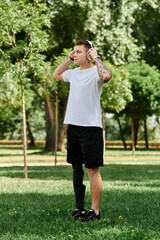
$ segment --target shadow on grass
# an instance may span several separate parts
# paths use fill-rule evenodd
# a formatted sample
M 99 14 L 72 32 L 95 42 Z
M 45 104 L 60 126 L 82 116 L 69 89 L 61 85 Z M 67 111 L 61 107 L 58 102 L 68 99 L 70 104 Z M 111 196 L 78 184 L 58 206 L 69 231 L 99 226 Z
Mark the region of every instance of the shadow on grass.
M 106 166 L 101 169 L 100 169 L 102 177 L 103 180 L 110 181 L 134 181 L 141 182 L 146 181 L 159 180 L 160 172 L 160 165 L 137 165 L 139 164 L 132 165 L 114 164 L 110 164 L 108 165 L 104 165 Z
M 13 147 L 5 146 L 0 146 L 0 150 L 23 150 L 23 146 L 11 146 Z
M 1 154 L 0 152 L 0 157 L 7 157 L 11 156 L 9 157 L 16 156 L 23 156 L 23 152 L 23 147 L 10 147 L 6 146 L 8 147 L 0 147 L 0 151 L 2 150 L 6 150 L 5 152 L 7 151 L 7 153 L 5 153 Z M 29 156 L 33 155 L 37 155 L 44 156 L 44 155 L 48 156 L 53 155 L 54 157 L 54 151 L 51 151 L 49 152 L 44 149 L 44 147 L 28 147 L 27 152 L 28 150 L 27 155 Z M 19 153 L 13 154 L 13 149 L 14 151 L 17 150 L 21 150 L 22 152 L 22 153 Z M 61 151 L 60 156 L 66 156 L 66 152 L 62 152 Z M 59 155 L 58 152 L 57 155 Z M 31 151 L 33 152 L 28 152 Z
M 51 233 L 58 231 L 64 226 L 69 213 L 74 207 L 74 196 L 70 195 L 66 196 L 61 194 L 57 195 L 54 194 L 54 187 L 53 190 L 53 195 L 51 196 L 41 193 L 33 193 L 19 194 L 15 193 L 11 194 L 0 194 L 0 226 L 1 224 L 0 233 L 4 234 L 8 232 L 15 234 L 20 234 L 20 235 L 32 233 L 41 236 Z M 71 208 L 71 201 L 73 202 L 73 206 Z M 68 205 L 70 209 L 68 211 Z M 69 222 L 67 225 L 69 226 Z
M 128 149 L 122 148 L 117 148 L 119 147 L 115 148 L 106 147 L 105 150 L 116 151 L 124 151 L 125 152 L 132 151 L 132 148 L 126 148 Z M 150 149 L 142 148 L 136 148 L 135 151 L 136 154 L 136 150 L 139 151 L 145 152 L 148 151 L 160 151 L 160 148 L 148 148 Z
M 17 157 L 18 156 L 19 157 L 24 155 L 22 154 L 0 154 L 0 157 L 11 157 L 16 156 Z
M 72 180 L 72 167 L 68 166 L 57 166 L 56 168 L 52 166 L 32 166 L 34 167 L 29 166 L 27 169 L 28 177 L 28 179 L 32 179 L 47 180 Z M 24 168 L 22 167 L 4 167 L 0 168 L 0 176 L 2 176 L 12 178 L 24 178 Z
M 12 146 L 6 145 L 7 146 L 3 145 L 0 145 L 0 151 L 2 149 L 3 150 L 7 150 L 5 149 L 10 150 L 23 150 L 23 146 L 21 145 L 10 145 Z M 43 151 L 44 147 L 37 146 L 35 146 L 31 147 L 33 146 L 28 146 L 27 150 L 33 150 L 40 149 L 38 150 L 42 149 Z
M 40 151 L 36 152 L 38 151 L 35 152 L 27 153 L 27 155 L 39 155 L 42 156 L 40 155 L 44 156 L 42 155 L 53 156 L 54 157 L 55 152 L 54 151 L 50 152 L 48 152 L 44 150 Z M 66 158 L 66 152 L 61 152 L 60 155 L 58 151 L 57 153 L 57 156 L 65 156 Z
M 1 185 L 4 193 L 0 193 L 0 234 L 8 236 L 3 239 L 22 239 L 23 237 L 18 238 L 17 236 L 31 236 L 24 239 L 48 239 L 52 239 L 51 235 L 62 240 L 71 239 L 128 239 L 132 240 L 139 239 L 159 239 L 159 217 L 160 207 L 159 198 L 160 194 L 159 187 L 160 166 L 148 165 L 107 165 L 100 169 L 103 181 L 103 191 L 101 203 L 101 221 L 83 224 L 79 221 L 68 221 L 67 218 L 71 211 L 75 208 L 74 203 L 74 196 L 72 186 L 72 166 L 44 167 L 28 167 L 28 173 L 29 179 L 24 182 L 23 175 L 23 167 L 16 167 L 0 168 L 0 176 L 4 178 Z M 88 186 L 86 194 L 85 203 L 86 208 L 90 209 L 90 201 L 89 182 L 85 169 L 85 180 Z M 113 230 L 108 233 L 107 230 L 109 228 Z M 32 235 L 37 236 L 37 238 L 33 238 Z
M 155 181 L 160 179 L 160 165 L 128 165 L 108 164 L 110 165 L 106 165 L 100 169 L 101 174 L 104 181 L 138 181 L 136 182 L 150 181 L 155 180 Z M 57 166 L 56 168 L 51 166 L 29 166 L 28 169 L 28 178 L 30 179 L 51 180 L 62 180 L 60 179 L 68 180 L 72 180 L 72 167 L 70 166 Z M 0 176 L 2 176 L 12 178 L 24 178 L 24 171 L 23 167 L 1 167 L 0 170 Z M 88 180 L 88 176 L 86 172 L 86 169 L 84 169 L 85 173 L 84 180 Z
M 46 236 L 56 236 L 57 239 L 70 239 L 69 235 L 73 236 L 73 239 L 84 239 L 82 236 L 84 235 L 86 239 L 120 239 L 120 230 L 124 235 L 123 230 L 128 228 L 133 229 L 125 234 L 128 238 L 121 238 L 124 239 L 152 239 L 149 234 L 153 233 L 158 234 L 159 228 L 159 217 L 157 213 L 160 211 L 160 207 L 158 203 L 159 199 L 159 193 L 143 192 L 118 190 L 114 189 L 104 191 L 101 204 L 101 221 L 88 223 L 82 225 L 80 221 L 76 221 L 68 220 L 67 217 L 74 208 L 74 198 L 73 194 L 64 195 L 62 191 L 58 194 L 54 194 L 54 187 L 52 196 L 41 193 L 16 193 L 8 194 L 10 193 L 0 194 L 0 226 L 1 224 L 0 233 L 2 235 L 9 233 L 12 237 L 7 239 L 14 239 L 13 235 L 34 235 L 48 239 Z M 108 227 L 113 228 L 112 233 L 112 238 L 107 238 L 108 235 L 103 233 Z M 90 198 L 87 192 L 86 201 L 86 205 L 88 209 L 90 205 Z M 115 229 L 119 227 L 118 238 L 115 238 L 116 234 Z M 92 234 L 92 238 L 86 238 Z M 98 234 L 99 238 L 93 238 Z M 133 235 L 137 233 L 137 237 Z M 148 238 L 144 238 L 146 234 Z M 33 238 L 25 238 L 29 240 Z M 138 237 L 140 233 L 142 236 Z M 136 228 L 136 233 L 134 232 Z
M 43 156 L 54 156 L 54 152 L 39 151 L 37 152 L 38 151 L 35 152 L 27 153 L 27 156 L 33 156 L 31 155 L 36 156 L 34 155 Z M 23 151 L 22 153 L 18 153 L 14 154 L 13 153 L 9 154 L 4 153 L 6 154 L 0 154 L 0 157 L 7 157 L 20 156 L 24 156 Z

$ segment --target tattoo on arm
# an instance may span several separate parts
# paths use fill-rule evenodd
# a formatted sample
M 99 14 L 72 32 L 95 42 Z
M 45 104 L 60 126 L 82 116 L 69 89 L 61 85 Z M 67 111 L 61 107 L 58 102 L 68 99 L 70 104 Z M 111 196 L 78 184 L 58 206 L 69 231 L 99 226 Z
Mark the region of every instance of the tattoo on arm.
M 106 80 L 105 81 L 106 82 L 108 82 L 110 79 L 112 74 L 110 70 L 105 66 L 99 58 L 96 58 L 95 60 L 96 66 L 97 64 L 98 74 L 99 76 L 101 81 L 104 81 L 105 76 L 106 78 L 106 75 L 108 75 L 108 79 Z

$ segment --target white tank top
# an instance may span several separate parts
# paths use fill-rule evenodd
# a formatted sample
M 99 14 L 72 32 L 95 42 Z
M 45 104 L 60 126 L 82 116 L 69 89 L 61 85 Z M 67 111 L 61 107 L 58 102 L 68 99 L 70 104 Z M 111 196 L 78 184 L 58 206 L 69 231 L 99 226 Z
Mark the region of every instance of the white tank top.
M 102 90 L 103 84 L 100 80 L 97 70 L 96 66 L 93 67 L 81 70 L 79 69 L 81 68 L 77 68 L 70 70 L 66 70 L 62 75 L 65 82 L 70 82 L 70 89 L 67 107 L 64 122 L 65 124 L 69 124 L 81 126 L 93 126 L 102 127 L 101 111 L 100 98 Z

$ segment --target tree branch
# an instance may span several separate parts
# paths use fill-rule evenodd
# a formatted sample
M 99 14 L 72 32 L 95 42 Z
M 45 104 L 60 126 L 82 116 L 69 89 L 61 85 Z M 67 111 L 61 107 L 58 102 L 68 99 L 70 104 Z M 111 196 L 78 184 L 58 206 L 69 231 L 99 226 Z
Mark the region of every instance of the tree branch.
M 8 58 L 7 57 L 2 49 L 0 47 L 0 52 L 3 54 L 4 58 Z
M 15 46 L 16 46 L 15 35 L 14 31 L 13 30 L 12 28 L 13 37 L 13 41 Z
M 6 26 L 6 30 L 5 28 L 6 32 L 6 34 L 7 34 L 10 40 L 10 44 L 8 44 L 13 46 L 13 42 L 8 29 L 8 26 Z

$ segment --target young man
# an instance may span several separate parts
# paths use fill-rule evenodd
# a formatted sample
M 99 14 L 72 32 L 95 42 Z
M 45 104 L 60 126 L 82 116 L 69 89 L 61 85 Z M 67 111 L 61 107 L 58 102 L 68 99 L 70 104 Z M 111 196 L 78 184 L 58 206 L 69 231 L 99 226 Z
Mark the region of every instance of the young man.
M 70 90 L 66 113 L 64 123 L 68 124 L 67 135 L 67 162 L 72 164 L 73 170 L 73 182 L 76 204 L 77 209 L 71 213 L 71 218 L 81 218 L 82 221 L 88 221 L 96 219 L 100 219 L 100 215 L 99 208 L 102 190 L 102 180 L 99 171 L 99 167 L 103 165 L 103 143 L 102 128 L 101 113 L 100 100 L 103 84 L 107 82 L 111 79 L 111 72 L 102 62 L 96 50 L 91 42 L 87 40 L 78 40 L 74 46 L 74 50 L 70 52 L 67 60 L 59 66 L 57 68 L 54 72 L 54 77 L 60 80 L 65 81 L 70 83 Z M 83 185 L 83 176 L 84 174 L 82 164 L 86 167 L 90 182 L 90 188 L 92 201 L 90 210 L 88 214 L 84 207 L 85 185 Z M 79 65 L 77 69 L 68 70 L 69 67 L 74 60 L 74 64 Z M 96 66 L 92 64 L 95 62 Z

